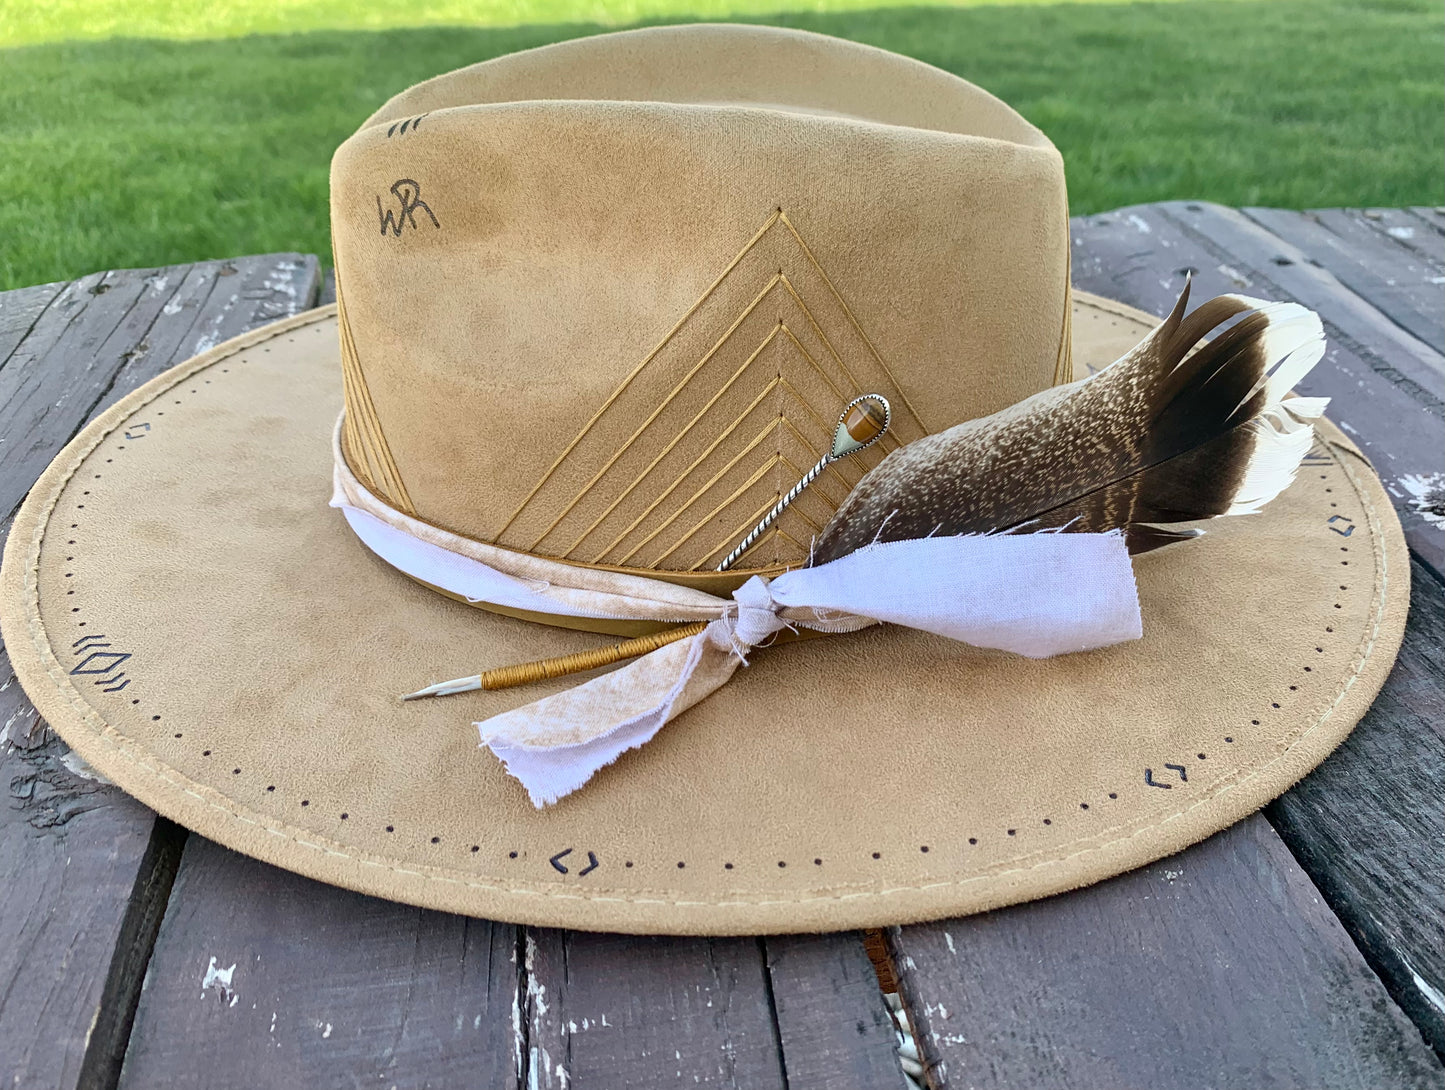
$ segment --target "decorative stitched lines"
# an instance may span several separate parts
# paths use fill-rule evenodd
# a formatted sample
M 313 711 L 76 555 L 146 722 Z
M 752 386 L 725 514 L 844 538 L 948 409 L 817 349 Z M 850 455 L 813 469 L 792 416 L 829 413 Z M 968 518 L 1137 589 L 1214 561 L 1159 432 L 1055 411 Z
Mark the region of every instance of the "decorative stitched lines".
M 582 540 L 635 489 L 638 484 L 679 444 L 703 417 L 735 383 L 771 343 L 779 327 L 775 327 L 755 350 L 648 465 L 582 534 L 569 550 L 575 550 Z M 711 358 L 724 341 L 719 341 L 714 347 L 670 392 L 662 404 L 608 461 L 589 483 L 589 488 L 624 454 L 662 410 L 684 389 L 687 383 Z M 545 537 L 585 494 L 585 489 L 554 520 L 541 537 Z M 773 281 L 750 305 L 744 316 L 750 314 L 771 288 Z
M 776 211 L 652 352 L 613 390 L 497 532 L 496 541 L 509 547 L 596 564 L 690 570 L 709 568 L 750 525 L 744 516 L 762 515 L 831 442 L 838 413 L 846 402 L 864 392 L 880 392 L 895 404 L 894 431 L 872 451 L 829 468 L 825 487 L 809 489 L 751 555 L 753 566 L 802 562 L 809 543 L 861 476 L 889 452 L 927 432 L 887 367 L 785 213 Z
M 409 515 L 415 515 L 415 510 L 389 449 L 365 380 L 346 316 L 339 276 L 337 282 L 337 317 L 340 340 L 345 409 L 342 438 L 347 462 L 360 481 L 373 493 Z
M 698 309 L 704 305 L 713 293 L 781 216 L 780 208 L 764 225 L 712 284 L 674 326 L 663 339 L 623 380 L 596 411 L 584 427 L 561 453 L 498 531 L 498 541 L 502 537 L 553 476 L 575 448 L 582 442 L 603 415 L 630 386 L 633 381 L 673 339 Z
M 778 456 L 774 455 L 772 459 L 762 465 L 736 489 L 689 530 L 672 546 L 656 558 L 656 563 L 662 564 L 684 546 L 699 532 L 710 525 L 727 508 L 749 491 L 752 486 L 765 479 L 777 464 Z M 745 517 L 741 525 L 744 529 L 755 524 L 776 502 L 775 486 L 754 513 Z M 697 570 L 702 567 L 711 553 L 717 551 L 716 546 L 703 554 L 701 559 L 689 566 L 689 570 Z
M 717 436 L 709 446 L 655 499 L 604 548 L 592 562 L 595 563 L 618 547 L 626 536 L 634 530 L 681 486 L 691 473 L 719 446 L 729 439 L 742 423 L 773 389 L 770 385 L 760 393 L 737 420 Z M 775 423 L 770 419 L 749 443 L 735 455 L 696 492 L 655 530 L 635 546 L 619 563 L 625 564 L 637 550 L 647 544 L 668 526 L 707 490 L 768 438 L 774 431 Z
M 897 385 L 896 380 L 849 307 L 846 301 L 834 286 L 806 243 L 787 217 L 781 207 L 777 213 L 780 221 L 787 229 L 825 285 L 828 291 L 841 307 L 851 325 L 863 341 L 872 357 L 886 376 L 891 387 L 897 394 L 899 401 L 919 431 L 921 436 L 928 434 L 918 414 L 904 392 Z
M 1072 331 L 1074 304 L 1072 294 L 1071 271 L 1065 268 L 1065 301 L 1060 343 L 1053 382 L 1054 386 L 1066 384 L 1073 381 L 1072 340 Z M 1090 375 L 1096 373 L 1097 369 L 1090 365 L 1088 369 Z

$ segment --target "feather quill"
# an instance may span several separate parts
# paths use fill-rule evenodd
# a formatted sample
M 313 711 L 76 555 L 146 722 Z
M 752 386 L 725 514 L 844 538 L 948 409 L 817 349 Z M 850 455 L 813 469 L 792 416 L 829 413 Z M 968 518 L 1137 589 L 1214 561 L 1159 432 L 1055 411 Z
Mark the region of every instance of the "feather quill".
M 1214 517 L 1255 513 L 1288 486 L 1313 442 L 1312 421 L 1322 414 L 1328 399 L 1284 397 L 1322 357 L 1326 343 L 1316 314 L 1294 303 L 1272 303 L 1237 295 L 1220 295 L 1187 314 L 1188 284 L 1170 315 L 1130 352 L 1088 379 L 1046 390 L 1007 409 L 916 441 L 892 453 L 858 483 L 813 545 L 813 564 L 828 562 L 875 541 L 893 541 L 937 535 L 1053 531 L 1089 532 L 1124 531 L 1130 552 L 1137 553 L 1196 536 L 1203 530 L 1172 525 Z

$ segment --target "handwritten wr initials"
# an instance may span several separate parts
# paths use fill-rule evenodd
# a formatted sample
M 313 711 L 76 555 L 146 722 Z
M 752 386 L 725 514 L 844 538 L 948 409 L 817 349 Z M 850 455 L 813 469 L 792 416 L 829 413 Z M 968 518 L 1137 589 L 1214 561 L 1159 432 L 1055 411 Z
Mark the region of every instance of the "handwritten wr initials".
M 380 196 L 376 197 L 381 235 L 385 236 L 390 232 L 398 238 L 408 223 L 414 230 L 418 227 L 415 216 L 418 209 L 424 211 L 435 227 L 439 228 L 439 223 L 427 203 L 420 198 L 420 185 L 412 179 L 399 179 L 389 189 L 396 198 L 400 209 L 383 208 Z

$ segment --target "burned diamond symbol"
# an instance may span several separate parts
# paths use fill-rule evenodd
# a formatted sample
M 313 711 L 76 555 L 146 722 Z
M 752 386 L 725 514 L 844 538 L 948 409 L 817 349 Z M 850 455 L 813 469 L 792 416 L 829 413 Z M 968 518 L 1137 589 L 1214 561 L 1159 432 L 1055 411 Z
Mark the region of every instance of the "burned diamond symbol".
M 90 674 L 108 674 L 125 662 L 132 656 L 128 653 L 122 653 L 103 651 L 94 651 L 69 672 L 73 675 Z

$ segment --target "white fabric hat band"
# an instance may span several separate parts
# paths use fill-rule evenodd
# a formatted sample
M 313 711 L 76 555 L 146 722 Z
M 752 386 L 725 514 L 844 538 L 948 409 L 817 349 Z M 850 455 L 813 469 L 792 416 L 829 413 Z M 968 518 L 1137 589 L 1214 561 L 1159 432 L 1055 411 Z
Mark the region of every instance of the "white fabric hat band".
M 1132 566 L 1122 534 L 1050 533 L 929 538 L 873 544 L 827 564 L 788 571 L 769 581 L 755 576 L 726 599 L 654 579 L 573 565 L 477 543 L 390 509 L 358 482 L 342 455 L 337 429 L 332 506 L 339 507 L 363 545 L 405 574 L 474 602 L 566 616 L 671 622 L 709 621 L 703 633 L 667 646 L 570 689 L 477 724 L 483 740 L 541 807 L 571 793 L 626 750 L 642 745 L 671 719 L 725 683 L 754 648 L 785 628 L 803 627 L 836 634 L 881 622 L 904 625 L 971 644 L 1039 658 L 1101 647 L 1141 637 L 1142 624 Z

